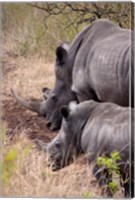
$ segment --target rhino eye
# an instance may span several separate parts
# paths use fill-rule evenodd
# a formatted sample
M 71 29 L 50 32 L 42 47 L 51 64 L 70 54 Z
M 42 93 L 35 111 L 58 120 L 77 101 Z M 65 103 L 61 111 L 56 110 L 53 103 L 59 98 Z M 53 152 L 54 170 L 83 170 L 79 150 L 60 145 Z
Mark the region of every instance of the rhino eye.
M 55 94 L 51 94 L 51 98 L 55 103 L 57 100 L 57 96 Z
M 60 142 L 56 142 L 55 145 L 55 147 L 59 149 L 61 146 Z

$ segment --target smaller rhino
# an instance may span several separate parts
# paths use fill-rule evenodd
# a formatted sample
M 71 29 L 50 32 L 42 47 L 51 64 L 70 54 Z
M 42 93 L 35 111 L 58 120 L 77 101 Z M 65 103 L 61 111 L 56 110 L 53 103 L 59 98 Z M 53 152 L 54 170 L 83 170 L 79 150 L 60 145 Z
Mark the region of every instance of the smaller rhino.
M 70 163 L 72 159 L 82 153 L 86 154 L 89 162 L 96 161 L 96 157 L 104 155 L 108 157 L 114 150 L 118 151 L 121 159 L 118 163 L 120 170 L 121 179 L 123 180 L 124 193 L 126 197 L 130 195 L 130 165 L 130 157 L 131 139 L 131 135 L 130 124 L 133 124 L 129 119 L 133 120 L 133 110 L 130 108 L 120 106 L 113 103 L 101 103 L 90 100 L 91 101 L 86 101 L 79 104 L 78 105 L 73 102 L 69 104 L 69 107 L 65 106 L 61 108 L 61 113 L 63 117 L 62 126 L 60 130 L 58 135 L 47 145 L 46 149 L 49 156 L 49 159 L 52 164 L 52 170 L 57 170 L 62 168 Z M 96 164 L 93 171 L 96 177 L 100 184 L 104 183 L 108 184 L 111 180 L 108 175 L 107 169 L 105 169 L 101 172 L 98 173 L 100 167 Z M 100 181 L 103 174 L 105 175 L 104 180 Z M 110 190 L 108 190 L 108 195 L 111 196 L 112 194 Z M 132 114 L 132 118 L 131 119 L 130 114 Z M 132 151 L 133 154 L 133 148 Z M 133 181 L 132 184 L 133 187 Z

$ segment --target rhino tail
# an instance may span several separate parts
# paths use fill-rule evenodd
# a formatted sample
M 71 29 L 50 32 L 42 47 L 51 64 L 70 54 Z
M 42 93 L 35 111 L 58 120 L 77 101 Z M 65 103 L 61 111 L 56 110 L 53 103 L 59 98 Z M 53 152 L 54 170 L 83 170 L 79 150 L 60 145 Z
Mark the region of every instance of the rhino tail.
M 43 115 L 43 114 L 41 110 L 41 106 L 42 102 L 36 101 L 30 101 L 32 100 L 28 101 L 27 101 L 22 98 L 16 94 L 12 88 L 11 89 L 12 96 L 16 99 L 16 101 L 26 108 L 39 114 L 39 115 Z

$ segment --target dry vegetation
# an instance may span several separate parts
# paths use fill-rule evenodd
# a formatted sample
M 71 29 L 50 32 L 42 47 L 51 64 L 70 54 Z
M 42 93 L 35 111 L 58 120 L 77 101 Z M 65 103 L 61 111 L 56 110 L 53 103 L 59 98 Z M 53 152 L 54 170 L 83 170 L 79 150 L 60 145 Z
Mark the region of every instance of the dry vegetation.
M 2 177 L 3 179 L 2 196 L 9 197 L 46 197 L 85 198 L 99 198 L 103 197 L 101 190 L 98 186 L 95 179 L 92 174 L 92 165 L 88 166 L 83 156 L 72 164 L 57 172 L 52 172 L 50 168 L 47 165 L 45 153 L 37 149 L 34 140 L 37 138 L 41 139 L 46 142 L 48 142 L 56 136 L 57 132 L 50 132 L 45 125 L 45 119 L 36 115 L 36 114 L 26 110 L 16 103 L 16 102 L 11 95 L 10 89 L 11 87 L 19 94 L 26 99 L 35 97 L 40 100 L 42 97 L 41 89 L 44 87 L 52 88 L 54 84 L 54 52 L 50 58 L 50 51 L 48 58 L 49 45 L 53 44 L 55 33 L 57 41 L 54 46 L 65 36 L 65 33 L 58 35 L 58 31 L 54 32 L 52 24 L 48 24 L 49 30 L 46 31 L 46 48 L 43 49 L 44 44 L 41 40 L 40 43 L 34 43 L 32 39 L 30 44 L 29 39 L 32 37 L 28 34 L 32 29 L 34 34 L 33 24 L 31 22 L 30 14 L 26 17 L 22 10 L 18 15 L 17 9 L 9 4 L 8 5 L 5 10 L 7 11 L 6 19 L 4 28 L 3 57 L 3 74 L 2 97 L 3 108 L 2 117 L 2 140 L 3 144 L 2 149 L 3 158 L 2 162 L 3 166 L 3 173 Z M 40 49 L 40 55 L 37 51 L 31 52 L 32 45 L 39 45 Z M 34 15 L 38 20 L 40 16 L 42 23 L 43 15 L 35 9 Z M 115 196 L 121 198 L 123 195 L 120 189 Z M 23 28 L 20 22 L 18 27 L 18 19 L 23 21 Z M 38 28 L 41 28 L 38 34 L 42 33 L 42 27 L 38 26 Z M 72 34 L 72 38 L 75 33 L 73 30 L 71 36 Z M 27 29 L 30 23 L 30 31 Z M 37 20 L 35 22 L 37 27 Z M 53 23 L 55 19 L 50 22 Z
M 5 146 L 4 155 L 13 145 L 16 150 L 18 155 L 15 162 L 16 166 L 14 172 L 12 176 L 8 182 L 3 188 L 3 195 L 7 197 L 65 197 L 82 197 L 86 195 L 92 195 L 93 197 L 100 196 L 100 194 L 95 182 L 94 179 L 92 180 L 91 172 L 89 168 L 83 164 L 79 163 L 73 164 L 71 166 L 67 167 L 59 172 L 52 172 L 50 168 L 47 167 L 46 158 L 43 152 L 38 151 L 35 147 L 34 143 L 29 140 L 26 136 L 27 132 L 26 130 L 18 136 L 16 135 L 13 140 L 10 144 Z M 90 188 L 93 188 L 91 192 Z M 27 153 L 26 151 L 27 148 Z
M 43 152 L 39 152 L 35 147 L 33 143 L 25 136 L 26 132 L 14 138 L 12 142 L 18 153 L 19 154 L 16 159 L 16 167 L 13 174 L 8 183 L 4 186 L 3 191 L 3 195 L 7 197 L 55 197 L 53 198 L 60 197 L 85 197 L 86 194 L 89 197 L 95 197 L 100 196 L 100 192 L 98 188 L 94 179 L 92 180 L 91 172 L 89 168 L 85 165 L 80 163 L 73 164 L 58 172 L 53 172 L 47 167 L 46 158 Z M 30 147 L 28 154 L 24 153 L 24 149 L 26 149 L 26 147 Z M 6 145 L 6 149 L 4 152 L 10 148 Z M 11 142 L 10 145 L 11 148 Z
M 5 158 L 13 148 L 16 153 L 15 159 L 13 160 L 15 167 L 11 172 L 11 176 L 3 184 L 2 195 L 9 197 L 70 197 L 74 198 L 81 197 L 101 197 L 101 192 L 92 174 L 91 167 L 87 166 L 84 158 L 80 159 L 71 165 L 57 172 L 52 172 L 50 168 L 48 168 L 46 161 L 46 156 L 43 152 L 38 150 L 34 142 L 34 138 L 39 138 L 47 142 L 54 138 L 57 133 L 52 133 L 46 128 L 44 119 L 31 112 L 24 109 L 19 105 L 15 101 L 11 96 L 10 89 L 12 87 L 22 96 L 26 98 L 34 97 L 41 98 L 41 88 L 46 85 L 51 86 L 54 80 L 53 64 L 45 63 L 45 61 L 37 58 L 26 59 L 20 57 L 14 58 L 5 55 L 3 78 L 3 124 L 6 135 L 4 138 L 3 154 L 3 158 Z M 6 164 L 7 161 L 2 160 Z
M 57 133 L 50 132 L 45 125 L 45 119 L 36 115 L 36 114 L 26 110 L 16 103 L 16 101 L 11 97 L 10 88 L 13 87 L 15 91 L 25 98 L 35 97 L 39 99 L 42 97 L 41 92 L 41 88 L 45 86 L 53 87 L 54 79 L 54 71 L 52 63 L 47 63 L 43 60 L 37 57 L 26 58 L 20 57 L 15 58 L 5 54 L 3 66 L 4 66 L 3 71 L 3 124 L 6 135 L 4 138 L 3 153 L 3 158 L 7 155 L 11 149 L 15 149 L 17 155 L 14 161 L 15 167 L 12 171 L 11 175 L 5 183 L 3 183 L 2 195 L 8 197 L 63 197 L 67 198 L 71 197 L 78 198 L 94 198 L 102 197 L 101 190 L 98 186 L 95 179 L 92 174 L 92 166 L 88 166 L 83 157 L 71 165 L 57 172 L 52 172 L 50 168 L 48 168 L 46 161 L 46 156 L 43 152 L 38 150 L 35 145 L 34 140 L 36 138 L 42 139 L 43 141 L 48 142 L 53 138 L 54 138 Z M 123 196 L 120 191 L 115 195 L 120 197 Z M 27 154 L 25 154 L 25 149 L 29 148 Z

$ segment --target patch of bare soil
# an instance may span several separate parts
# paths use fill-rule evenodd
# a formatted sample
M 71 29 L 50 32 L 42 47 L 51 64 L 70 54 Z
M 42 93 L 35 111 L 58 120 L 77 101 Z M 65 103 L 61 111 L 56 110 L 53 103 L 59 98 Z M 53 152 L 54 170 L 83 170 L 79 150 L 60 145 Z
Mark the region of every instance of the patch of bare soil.
M 6 135 L 12 138 L 16 133 L 18 134 L 27 129 L 27 136 L 33 140 L 37 138 L 42 140 L 48 142 L 56 136 L 56 132 L 52 132 L 46 127 L 45 118 L 37 115 L 36 113 L 30 111 L 18 104 L 14 98 L 11 94 L 10 88 L 14 88 L 16 92 L 22 96 L 26 96 L 23 98 L 31 98 L 31 99 L 35 96 L 41 98 L 42 94 L 41 91 L 43 86 L 52 87 L 53 83 L 53 65 L 49 64 L 45 64 L 43 60 L 36 58 L 35 57 L 34 64 L 31 58 L 26 59 L 22 57 L 13 56 L 5 52 L 3 60 L 2 73 L 3 77 L 2 92 L 2 112 L 3 110 L 2 122 L 7 124 Z
M 57 132 L 52 132 L 46 127 L 45 118 L 42 117 L 27 110 L 19 105 L 13 100 L 5 100 L 3 103 L 4 116 L 2 117 L 3 121 L 5 120 L 8 125 L 8 128 L 6 134 L 12 138 L 12 135 L 13 137 L 15 133 L 20 133 L 24 130 L 27 130 L 27 134 L 30 139 L 40 139 L 46 142 L 50 142 L 51 139 L 55 137 L 56 133 Z

